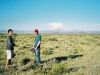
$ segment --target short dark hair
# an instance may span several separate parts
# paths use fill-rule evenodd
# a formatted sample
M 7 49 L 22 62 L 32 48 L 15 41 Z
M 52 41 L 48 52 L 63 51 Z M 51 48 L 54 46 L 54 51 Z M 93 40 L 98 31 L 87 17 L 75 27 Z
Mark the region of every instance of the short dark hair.
M 11 30 L 12 33 L 13 31 L 14 30 L 10 29 L 8 30 L 8 34 Z
M 34 32 L 36 32 L 38 34 L 39 33 L 38 29 L 35 29 Z

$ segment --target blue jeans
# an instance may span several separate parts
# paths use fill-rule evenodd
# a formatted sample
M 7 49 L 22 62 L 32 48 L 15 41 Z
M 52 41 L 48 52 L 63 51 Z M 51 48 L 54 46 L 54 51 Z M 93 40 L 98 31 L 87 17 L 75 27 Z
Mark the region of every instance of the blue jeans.
M 35 52 L 35 58 L 36 64 L 40 64 L 41 63 L 40 54 L 40 49 L 36 49 Z

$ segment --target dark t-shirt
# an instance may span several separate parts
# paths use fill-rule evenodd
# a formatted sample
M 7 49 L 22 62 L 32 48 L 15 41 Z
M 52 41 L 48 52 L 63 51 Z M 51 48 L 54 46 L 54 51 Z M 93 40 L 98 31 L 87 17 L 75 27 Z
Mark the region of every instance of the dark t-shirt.
M 15 43 L 14 42 L 12 37 L 11 36 L 7 36 L 6 43 L 6 50 L 14 50 Z

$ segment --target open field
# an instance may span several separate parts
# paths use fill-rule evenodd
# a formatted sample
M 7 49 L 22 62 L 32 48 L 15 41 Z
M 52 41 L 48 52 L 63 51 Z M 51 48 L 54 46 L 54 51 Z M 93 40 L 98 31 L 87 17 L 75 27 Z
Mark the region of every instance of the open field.
M 14 35 L 14 37 L 16 45 L 15 50 L 16 56 L 12 61 L 12 69 L 8 71 L 6 70 L 5 69 L 6 56 L 5 43 L 6 35 L 4 34 L 0 34 L 0 75 L 100 75 L 100 34 L 94 34 L 96 35 L 90 34 L 42 34 L 42 38 L 41 55 L 42 63 L 39 65 L 35 65 L 34 62 L 34 52 L 33 54 L 30 50 L 32 46 L 34 39 L 34 35 L 30 34 L 20 34 Z

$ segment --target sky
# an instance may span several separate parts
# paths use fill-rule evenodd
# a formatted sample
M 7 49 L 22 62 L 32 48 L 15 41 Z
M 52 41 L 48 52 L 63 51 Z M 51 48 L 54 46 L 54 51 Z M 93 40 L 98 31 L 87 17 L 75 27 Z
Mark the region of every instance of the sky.
M 2 30 L 6 30 L 10 29 L 19 30 L 23 31 L 22 30 L 26 31 L 35 29 L 36 28 L 40 30 L 41 31 L 57 30 L 58 32 L 59 30 L 66 31 L 70 31 L 74 30 L 74 31 L 78 30 L 87 31 L 92 31 L 97 30 L 95 31 L 100 31 L 100 0 L 0 0 L 0 29 Z

